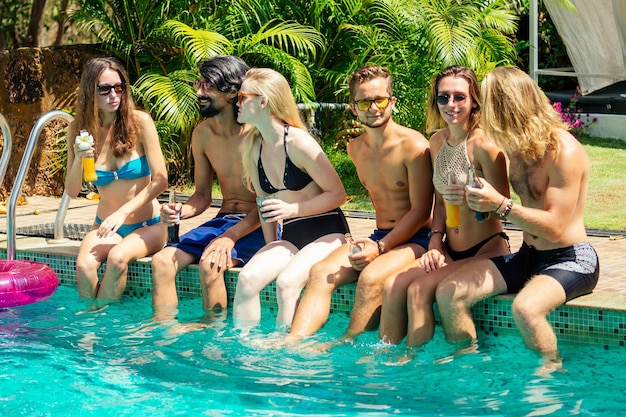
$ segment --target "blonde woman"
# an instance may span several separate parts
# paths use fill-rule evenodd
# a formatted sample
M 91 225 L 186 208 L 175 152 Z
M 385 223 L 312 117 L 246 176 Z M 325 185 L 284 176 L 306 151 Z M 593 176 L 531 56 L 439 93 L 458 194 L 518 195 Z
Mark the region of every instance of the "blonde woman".
M 149 255 L 161 249 L 165 245 L 167 234 L 166 227 L 159 219 L 160 206 L 155 198 L 167 188 L 167 173 L 157 133 L 152 119 L 147 113 L 136 110 L 130 91 L 129 79 L 121 64 L 114 58 L 96 58 L 89 61 L 84 68 L 79 88 L 76 117 L 68 128 L 68 154 L 65 190 L 72 199 L 77 196 L 82 186 L 83 176 L 83 157 L 93 156 L 98 177 L 93 183 L 97 188 L 100 197 L 92 230 L 82 240 L 76 262 L 77 283 L 80 297 L 88 300 L 87 310 L 97 310 L 120 298 L 126 286 L 128 262 Z M 84 150 L 74 139 L 83 129 L 94 137 L 93 145 Z M 106 261 L 106 268 L 103 278 L 99 282 L 98 269 Z
M 291 324 L 301 292 L 308 278 L 310 267 L 345 242 L 344 236 L 348 231 L 347 223 L 339 206 L 345 202 L 346 194 L 340 179 L 318 143 L 307 131 L 301 119 L 289 85 L 284 76 L 274 70 L 263 68 L 253 68 L 247 72 L 238 96 L 238 122 L 254 125 L 259 130 L 260 135 L 244 144 L 244 182 L 260 196 L 269 196 L 260 208 L 264 236 L 267 244 L 245 265 L 239 275 L 234 302 L 233 312 L 235 321 L 240 325 L 252 324 L 260 320 L 260 291 L 275 280 L 278 305 L 277 324 L 287 326 Z M 278 224 L 282 222 L 282 239 L 278 239 Z

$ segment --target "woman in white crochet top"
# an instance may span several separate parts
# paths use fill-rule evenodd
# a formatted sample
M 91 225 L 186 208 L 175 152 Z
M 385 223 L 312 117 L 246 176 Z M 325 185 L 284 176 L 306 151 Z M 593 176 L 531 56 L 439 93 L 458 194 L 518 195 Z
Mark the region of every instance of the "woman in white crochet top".
M 465 198 L 465 187 L 472 178 L 471 171 L 476 173 L 478 184 L 483 177 L 504 195 L 510 195 L 504 152 L 480 129 L 480 86 L 472 69 L 459 66 L 451 66 L 438 73 L 433 80 L 428 101 L 427 133 L 435 132 L 430 139 L 430 149 L 433 166 L 433 183 L 435 187 L 435 199 L 428 251 L 411 265 L 385 282 L 380 329 L 380 339 L 390 343 L 398 343 L 406 336 L 406 343 L 411 346 L 423 344 L 432 338 L 435 328 L 433 306 L 437 284 L 452 272 L 461 268 L 465 262 L 476 257 L 491 257 L 509 253 L 508 237 L 504 234 L 500 217 L 493 213 L 476 213 L 468 207 Z M 446 205 L 457 211 L 446 211 Z

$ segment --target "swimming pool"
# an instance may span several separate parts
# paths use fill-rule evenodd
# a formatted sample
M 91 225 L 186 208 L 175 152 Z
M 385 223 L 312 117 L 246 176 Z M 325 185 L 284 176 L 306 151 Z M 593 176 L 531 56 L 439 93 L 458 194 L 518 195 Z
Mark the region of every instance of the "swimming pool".
M 354 344 L 338 345 L 326 350 L 318 349 L 323 343 L 334 341 L 347 327 L 347 317 L 336 315 L 316 338 L 298 347 L 270 347 L 281 335 L 274 331 L 274 314 L 265 309 L 261 325 L 247 334 L 233 327 L 229 318 L 201 331 L 180 333 L 172 323 L 157 325 L 151 322 L 150 300 L 125 297 L 122 302 L 95 314 L 76 314 L 83 306 L 72 286 L 61 286 L 51 298 L 43 302 L 0 312 L 0 414 L 8 416 L 39 416 L 96 415 L 100 416 L 251 415 L 255 416 L 306 415 L 326 416 L 451 415 L 459 416 L 620 415 L 626 390 L 626 377 L 623 372 L 624 354 L 620 349 L 605 351 L 602 347 L 561 343 L 565 371 L 542 376 L 535 374 L 541 363 L 537 356 L 524 348 L 518 336 L 481 336 L 480 350 L 476 353 L 452 356 L 453 348 L 445 342 L 438 327 L 434 341 L 418 349 L 380 344 L 374 332 L 364 335 Z M 196 321 L 201 315 L 200 299 L 182 299 L 180 307 L 180 322 Z

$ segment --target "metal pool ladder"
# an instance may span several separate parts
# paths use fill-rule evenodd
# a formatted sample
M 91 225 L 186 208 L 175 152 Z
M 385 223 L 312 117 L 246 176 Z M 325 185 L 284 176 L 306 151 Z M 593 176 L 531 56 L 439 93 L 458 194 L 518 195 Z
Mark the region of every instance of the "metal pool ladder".
M 5 117 L 0 113 L 0 128 L 2 132 L 4 139 L 4 145 L 2 155 L 0 158 L 0 185 L 4 178 L 7 169 L 12 147 L 12 138 L 9 125 Z
M 30 164 L 36 143 L 44 126 L 51 120 L 55 118 L 60 118 L 65 120 L 69 123 L 75 118 L 65 111 L 57 110 L 53 110 L 40 117 L 32 129 L 16 176 L 14 185 L 10 195 L 7 211 L 7 256 L 9 260 L 14 260 L 15 254 L 16 239 L 15 226 L 16 207 L 23 183 Z M 63 224 L 70 200 L 69 196 L 64 192 L 56 218 L 54 234 L 54 240 L 58 242 L 63 241 Z M 7 143 L 10 152 L 10 136 L 7 123 L 7 133 L 4 129 L 4 125 L 2 125 L 3 132 L 5 137 L 5 148 L 0 159 L 0 180 L 3 179 L 10 154 L 7 150 Z M 0 123 L 6 124 L 6 119 L 2 116 Z M 6 139 L 8 135 L 8 142 Z

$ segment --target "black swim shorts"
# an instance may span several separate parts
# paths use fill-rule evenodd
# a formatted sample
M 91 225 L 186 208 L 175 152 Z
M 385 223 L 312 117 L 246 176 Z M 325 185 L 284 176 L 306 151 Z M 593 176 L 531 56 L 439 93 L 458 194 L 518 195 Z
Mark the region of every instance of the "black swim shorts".
M 596 285 L 599 277 L 599 260 L 596 252 L 589 243 L 582 243 L 563 248 L 541 251 L 529 246 L 524 242 L 517 253 L 496 257 L 491 259 L 502 275 L 507 285 L 508 293 L 516 293 L 520 291 L 528 280 L 537 275 L 547 275 L 552 277 L 560 283 L 566 292 L 566 301 L 592 292 Z

